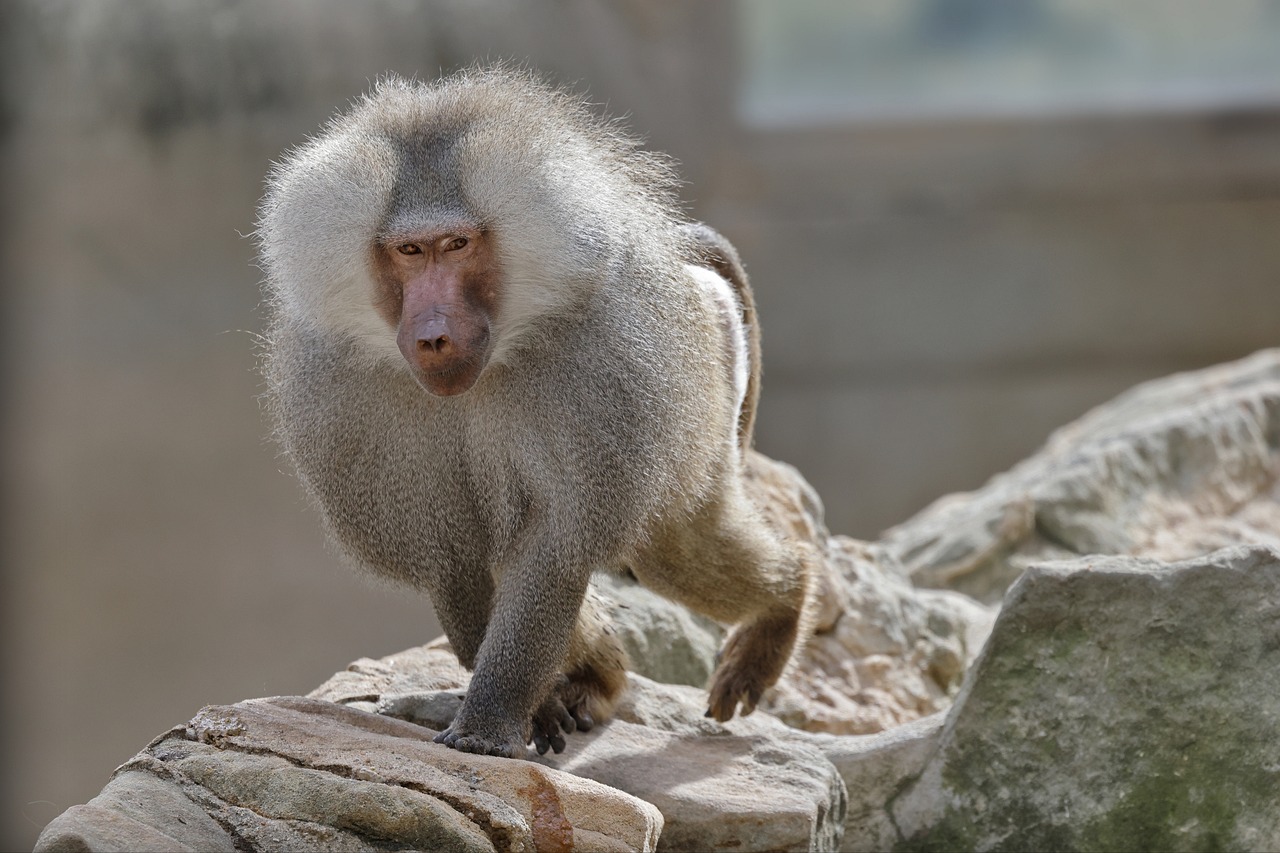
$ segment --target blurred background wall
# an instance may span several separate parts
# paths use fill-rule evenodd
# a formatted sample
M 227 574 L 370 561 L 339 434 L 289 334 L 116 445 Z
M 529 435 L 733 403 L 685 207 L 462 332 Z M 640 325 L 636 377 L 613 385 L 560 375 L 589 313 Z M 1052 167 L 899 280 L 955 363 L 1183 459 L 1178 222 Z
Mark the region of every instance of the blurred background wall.
M 267 439 L 253 370 L 259 275 L 249 234 L 267 164 L 387 71 L 427 78 L 479 58 L 515 57 L 577 87 L 681 162 L 690 214 L 716 225 L 739 246 L 753 276 L 765 328 L 766 372 L 757 446 L 799 466 L 824 495 L 831 529 L 869 539 L 945 492 L 973 488 L 1034 450 L 1051 430 L 1140 380 L 1233 358 L 1280 340 L 1280 4 L 1258 0 L 897 0 L 846 2 L 494 2 L 150 0 L 11 2 L 0 5 L 0 164 L 4 209 L 3 780 L 0 849 L 27 848 L 50 817 L 96 793 L 117 763 L 206 703 L 306 691 L 356 657 L 390 654 L 438 632 L 426 601 L 358 579 L 327 551 L 316 519 Z

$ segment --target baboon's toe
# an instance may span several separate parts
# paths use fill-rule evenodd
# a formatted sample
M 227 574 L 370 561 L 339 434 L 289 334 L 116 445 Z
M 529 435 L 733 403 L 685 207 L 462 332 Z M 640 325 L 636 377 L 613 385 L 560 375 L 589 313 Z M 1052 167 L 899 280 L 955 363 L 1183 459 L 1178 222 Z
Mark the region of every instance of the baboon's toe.
M 716 673 L 711 686 L 709 705 L 706 716 L 724 723 L 733 717 L 740 703 L 742 708 L 741 715 L 746 716 L 754 711 L 766 687 L 759 672 L 749 672 L 735 671 L 731 668 L 722 666 Z

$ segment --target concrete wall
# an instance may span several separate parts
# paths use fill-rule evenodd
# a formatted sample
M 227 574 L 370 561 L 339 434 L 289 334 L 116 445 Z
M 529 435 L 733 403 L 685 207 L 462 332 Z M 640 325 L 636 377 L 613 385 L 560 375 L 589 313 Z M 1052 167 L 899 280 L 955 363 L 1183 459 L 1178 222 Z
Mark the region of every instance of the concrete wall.
M 266 164 L 386 70 L 427 77 L 479 57 L 515 56 L 582 88 L 683 164 L 691 213 L 719 227 L 739 245 L 755 281 L 765 329 L 766 378 L 757 445 L 799 467 L 823 492 L 832 528 L 868 538 L 946 491 L 971 488 L 1033 450 L 1053 428 L 1137 381 L 1276 345 L 1280 302 L 1280 126 L 1271 114 L 910 125 L 765 132 L 740 125 L 733 108 L 739 71 L 734 4 L 552 2 L 541 4 L 371 2 L 31 3 L 2 8 L 5 344 L 3 793 L 0 848 L 27 847 L 48 818 L 91 796 L 136 748 L 207 703 L 305 691 L 356 656 L 387 654 L 438 632 L 425 601 L 360 581 L 326 550 L 317 521 L 266 439 L 253 367 L 258 294 L 250 232 Z

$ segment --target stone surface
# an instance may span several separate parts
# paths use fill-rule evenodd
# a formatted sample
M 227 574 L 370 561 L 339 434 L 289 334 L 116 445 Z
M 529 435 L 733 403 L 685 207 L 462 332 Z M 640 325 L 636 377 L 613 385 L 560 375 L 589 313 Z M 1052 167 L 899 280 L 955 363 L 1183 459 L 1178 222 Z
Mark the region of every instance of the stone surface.
M 662 851 L 720 851 L 753 850 L 804 851 L 837 849 L 843 831 L 846 807 L 846 789 L 838 772 L 819 750 L 785 729 L 752 734 L 696 732 L 671 732 L 619 719 L 575 742 L 562 756 L 541 759 L 545 763 L 626 791 L 658 807 L 666 822 L 658 847 Z M 701 715 L 701 705 L 691 709 Z
M 839 616 L 831 627 L 814 636 L 779 684 L 767 694 L 763 707 L 793 726 L 810 731 L 843 734 L 871 734 L 948 708 L 968 665 L 981 648 L 995 613 L 964 595 L 949 591 L 917 589 L 905 578 L 891 556 L 875 546 L 838 536 L 829 538 L 825 550 L 829 584 L 822 600 L 835 605 Z
M 73 806 L 49 824 L 41 834 L 35 849 L 42 851 L 236 851 L 232 838 L 214 818 L 167 779 L 143 771 L 123 770 L 118 772 L 99 795 L 85 805 Z
M 633 671 L 659 682 L 700 686 L 706 686 L 715 667 L 715 660 L 725 632 L 713 621 L 672 603 L 627 578 L 599 575 L 592 582 L 607 604 L 617 635 L 631 658 Z
M 1176 564 L 1125 557 L 1098 557 L 1032 566 L 1011 589 L 988 644 L 949 716 L 938 748 L 912 786 L 891 802 L 904 850 L 1275 850 L 1280 844 L 1280 576 L 1280 550 L 1241 546 Z
M 1142 384 L 1056 432 L 1040 452 L 973 493 L 949 495 L 885 535 L 882 543 L 920 585 L 953 587 L 988 602 L 998 602 L 1008 585 L 1032 562 L 1091 554 L 1128 554 L 1176 561 L 1233 544 L 1262 543 L 1280 546 L 1280 349 L 1271 349 L 1239 361 Z
M 836 850 L 843 830 L 846 796 L 841 776 L 811 737 L 762 712 L 722 724 L 705 717 L 706 692 L 691 686 L 656 682 L 634 672 L 614 719 L 588 732 L 569 735 L 567 751 L 560 756 L 528 757 L 537 763 L 609 785 L 659 807 L 665 823 L 658 850 Z M 444 687 L 462 673 L 443 639 L 424 647 L 376 661 L 360 661 L 312 694 L 340 699 L 429 726 L 447 724 L 462 692 Z M 417 684 L 433 688 L 414 693 L 406 687 Z M 417 666 L 431 667 L 435 674 L 415 672 Z M 762 785 L 771 792 L 768 798 L 758 796 Z
M 461 690 L 469 684 L 470 675 L 459 663 L 446 639 L 441 637 L 423 646 L 411 648 L 378 660 L 361 658 L 333 676 L 308 695 L 313 698 L 342 703 L 367 703 L 370 711 L 384 697 L 416 696 L 439 691 Z
M 663 821 L 658 809 L 623 792 L 534 763 L 462 754 L 431 742 L 432 730 L 315 699 L 287 697 L 205 708 L 186 726 L 166 734 L 121 768 L 98 799 L 58 817 L 42 834 L 36 850 L 335 850 L 442 849 L 466 851 L 599 851 L 654 850 Z
M 936 749 L 945 721 L 945 713 L 938 713 L 873 735 L 855 736 L 810 735 L 811 741 L 837 769 L 845 783 L 848 796 L 848 808 L 841 849 L 850 853 L 873 853 L 890 849 L 901 840 L 888 808 L 899 791 L 922 773 L 926 761 Z

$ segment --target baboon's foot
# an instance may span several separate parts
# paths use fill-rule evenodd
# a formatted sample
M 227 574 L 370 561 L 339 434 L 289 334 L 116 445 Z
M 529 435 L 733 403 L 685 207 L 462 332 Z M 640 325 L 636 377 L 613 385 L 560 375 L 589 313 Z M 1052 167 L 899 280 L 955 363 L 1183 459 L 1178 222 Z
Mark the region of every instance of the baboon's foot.
M 625 670 L 620 667 L 607 667 L 596 665 L 580 665 L 559 678 L 556 686 L 533 715 L 532 741 L 539 754 L 545 754 L 549 749 L 558 754 L 566 747 L 563 735 L 579 731 L 586 732 L 609 717 L 627 683 Z
M 765 690 L 776 682 L 785 668 L 794 649 L 799 619 L 798 612 L 766 615 L 733 629 L 720 654 L 720 661 L 711 681 L 709 706 L 705 716 L 724 722 L 732 718 L 740 703 L 742 717 L 754 711 Z

